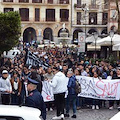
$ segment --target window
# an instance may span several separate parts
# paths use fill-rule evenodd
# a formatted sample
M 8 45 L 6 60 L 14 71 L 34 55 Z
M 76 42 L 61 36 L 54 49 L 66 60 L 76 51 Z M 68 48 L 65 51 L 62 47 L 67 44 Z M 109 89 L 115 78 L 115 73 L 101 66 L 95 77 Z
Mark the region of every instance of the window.
M 77 6 L 80 7 L 81 7 L 81 0 L 77 0 Z
M 53 4 L 53 0 L 48 0 L 48 3 Z
M 91 5 L 94 5 L 92 6 L 96 5 L 96 0 L 91 0 Z
M 80 26 L 81 22 L 81 12 L 77 12 L 77 24 L 79 24 Z
M 55 9 L 46 9 L 46 21 L 55 21 Z
M 4 8 L 4 13 L 12 11 L 14 11 L 14 9 L 12 8 Z
M 91 24 L 96 25 L 97 23 L 97 13 L 93 12 L 91 13 L 89 13 L 89 22 L 90 26 Z
M 60 14 L 61 22 L 64 22 L 69 20 L 69 10 L 67 9 L 60 9 Z
M 103 19 L 102 24 L 105 25 L 107 24 L 108 18 L 108 13 L 103 13 Z
M 29 9 L 27 8 L 20 8 L 19 10 L 21 18 L 21 21 L 29 21 Z
M 39 21 L 40 19 L 40 9 L 39 8 L 35 8 L 35 21 Z

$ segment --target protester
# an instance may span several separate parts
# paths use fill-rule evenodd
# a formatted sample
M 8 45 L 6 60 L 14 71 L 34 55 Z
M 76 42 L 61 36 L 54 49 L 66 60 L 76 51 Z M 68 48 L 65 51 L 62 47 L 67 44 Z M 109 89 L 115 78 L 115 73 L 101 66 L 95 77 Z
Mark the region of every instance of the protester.
M 93 110 L 96 109 L 98 110 L 100 105 L 100 103 L 99 99 L 92 99 L 92 108 Z M 97 72 L 98 71 L 94 72 L 93 77 L 94 80 L 98 79 L 98 73 Z
M 53 87 L 54 99 L 55 99 L 56 111 L 56 116 L 52 118 L 53 120 L 58 119 L 64 119 L 64 109 L 65 97 L 65 93 L 67 90 L 67 79 L 65 75 L 60 71 L 59 72 L 59 68 L 55 67 L 53 67 L 53 72 L 55 76 L 54 76 L 52 80 L 48 80 L 51 87 L 52 86 Z
M 0 79 L 0 87 L 2 102 L 2 104 L 9 105 L 10 103 L 10 95 L 12 91 L 12 89 L 10 81 L 8 78 L 8 74 L 9 74 L 7 70 L 3 70 L 2 73 L 2 77 Z
M 21 88 L 21 82 L 18 76 L 18 72 L 17 71 L 13 71 L 13 75 L 10 81 L 12 86 L 12 90 L 11 99 L 11 104 L 15 105 L 19 105 L 20 104 L 20 100 Z
M 75 118 L 76 118 L 76 103 L 77 95 L 75 91 L 75 84 L 76 78 L 72 71 L 68 71 L 67 74 L 67 75 L 69 79 L 67 87 L 68 87 L 68 95 L 66 101 L 66 112 L 65 117 L 69 117 L 70 103 L 72 103 L 73 111 L 73 115 L 70 117 Z
M 52 68 L 50 67 L 48 67 L 47 72 L 44 76 L 44 78 L 47 82 L 47 80 L 52 80 L 54 76 L 53 71 L 52 73 Z M 48 101 L 50 102 L 46 102 L 46 111 L 50 111 L 48 110 L 53 111 L 53 101 Z

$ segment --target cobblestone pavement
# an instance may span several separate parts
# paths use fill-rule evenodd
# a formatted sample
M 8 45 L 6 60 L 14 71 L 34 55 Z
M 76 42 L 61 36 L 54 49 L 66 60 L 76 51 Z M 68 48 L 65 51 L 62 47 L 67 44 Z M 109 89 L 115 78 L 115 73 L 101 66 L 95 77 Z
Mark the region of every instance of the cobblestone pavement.
M 108 120 L 118 112 L 118 110 L 116 109 L 111 110 L 107 109 L 91 110 L 93 109 L 80 109 L 82 110 L 78 110 L 77 113 L 77 118 L 74 120 Z M 55 112 L 57 111 L 53 110 L 55 111 L 48 111 L 47 114 L 47 120 L 52 120 L 50 119 L 56 115 Z M 66 118 L 66 120 L 72 120 L 75 118 L 68 117 L 70 118 Z M 72 116 L 72 109 L 70 112 L 70 116 Z

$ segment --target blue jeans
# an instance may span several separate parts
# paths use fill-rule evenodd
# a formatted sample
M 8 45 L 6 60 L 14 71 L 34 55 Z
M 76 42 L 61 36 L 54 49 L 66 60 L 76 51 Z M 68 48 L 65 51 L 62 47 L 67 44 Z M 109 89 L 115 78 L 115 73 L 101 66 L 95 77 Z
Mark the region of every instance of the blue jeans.
M 92 105 L 98 105 L 99 107 L 100 103 L 100 100 L 96 99 L 92 99 Z
M 76 114 L 76 103 L 77 95 L 68 95 L 66 101 L 66 113 L 69 114 L 70 107 L 70 103 L 72 103 L 73 113 L 74 114 Z

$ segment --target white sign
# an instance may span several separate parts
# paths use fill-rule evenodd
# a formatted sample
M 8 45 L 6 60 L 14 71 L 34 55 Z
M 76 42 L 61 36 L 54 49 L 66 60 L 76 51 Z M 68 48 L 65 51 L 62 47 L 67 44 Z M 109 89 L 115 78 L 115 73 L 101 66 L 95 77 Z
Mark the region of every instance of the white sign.
M 120 98 L 120 80 L 108 80 L 104 79 L 106 80 L 101 79 L 101 80 L 96 78 L 81 76 L 76 76 L 76 80 L 77 78 L 79 82 L 80 83 L 82 88 L 82 92 L 79 95 L 79 96 L 84 97 L 97 99 L 110 100 L 119 100 Z
M 43 81 L 42 84 L 43 85 L 42 90 L 42 94 L 44 101 L 44 102 L 53 101 L 54 101 L 53 89 L 52 88 L 48 82 L 49 81 Z
M 85 52 L 85 33 L 80 32 L 79 34 L 78 32 L 78 52 Z

